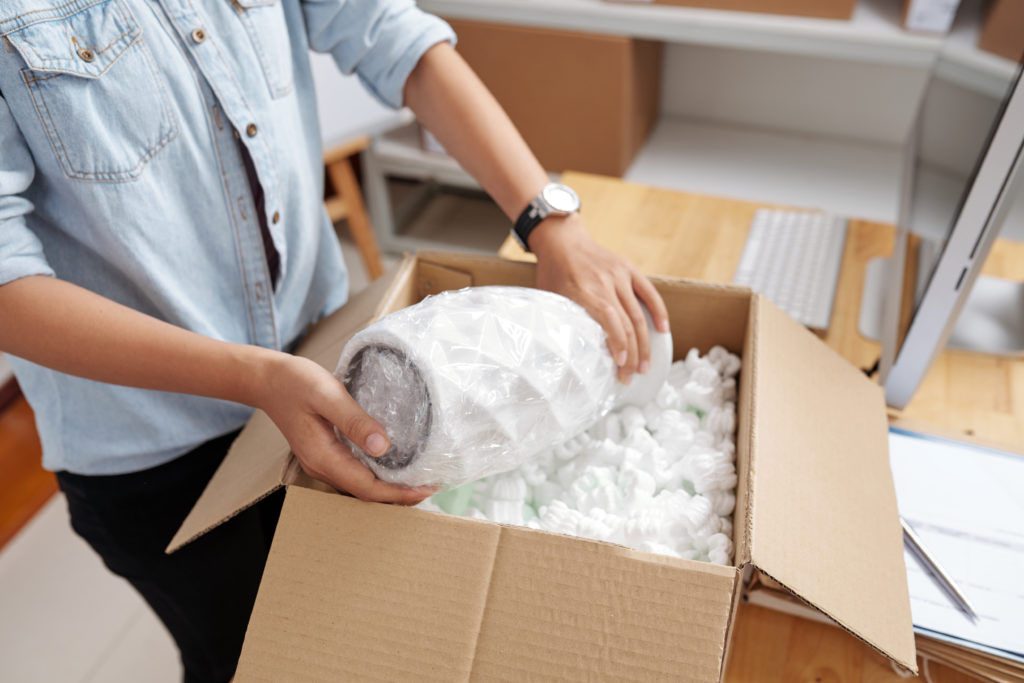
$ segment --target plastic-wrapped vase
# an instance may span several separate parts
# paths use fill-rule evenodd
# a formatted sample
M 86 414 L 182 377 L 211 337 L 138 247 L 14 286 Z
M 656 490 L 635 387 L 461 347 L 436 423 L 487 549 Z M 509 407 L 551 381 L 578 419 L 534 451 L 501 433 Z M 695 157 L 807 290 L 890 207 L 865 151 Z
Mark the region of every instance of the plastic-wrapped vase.
M 645 405 L 664 382 L 672 360 L 671 334 L 656 332 L 648 319 L 651 336 L 651 369 L 625 386 L 616 379 L 617 368 L 607 348 L 605 331 L 580 305 L 558 294 L 530 288 L 491 286 L 444 292 L 387 316 L 356 334 L 343 349 L 336 372 L 358 404 L 385 427 L 392 445 L 382 457 L 373 458 L 351 443 L 353 452 L 383 481 L 410 486 L 429 484 L 457 485 L 484 476 L 514 469 L 544 449 L 578 435 L 613 408 L 626 404 Z

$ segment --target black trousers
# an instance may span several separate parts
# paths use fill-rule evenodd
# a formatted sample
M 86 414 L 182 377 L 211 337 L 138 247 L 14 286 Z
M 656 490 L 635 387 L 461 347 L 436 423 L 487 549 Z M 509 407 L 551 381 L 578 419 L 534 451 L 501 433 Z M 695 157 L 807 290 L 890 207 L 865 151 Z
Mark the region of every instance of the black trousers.
M 180 650 L 187 683 L 229 682 L 235 669 L 283 499 L 281 490 L 169 556 L 163 551 L 218 467 L 236 433 L 209 442 L 171 462 L 142 472 L 110 476 L 88 476 L 57 472 L 58 482 L 68 501 L 72 527 L 101 556 L 108 569 L 129 581 L 150 605 L 173 636 Z

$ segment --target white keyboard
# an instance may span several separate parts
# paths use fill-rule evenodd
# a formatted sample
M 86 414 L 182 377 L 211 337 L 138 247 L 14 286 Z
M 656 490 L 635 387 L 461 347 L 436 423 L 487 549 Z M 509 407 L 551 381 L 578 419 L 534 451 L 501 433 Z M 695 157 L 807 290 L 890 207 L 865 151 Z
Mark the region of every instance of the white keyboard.
M 756 212 L 733 283 L 745 286 L 763 294 L 799 322 L 809 327 L 823 330 L 828 328 L 839 274 L 847 227 L 845 219 L 823 213 L 763 209 Z

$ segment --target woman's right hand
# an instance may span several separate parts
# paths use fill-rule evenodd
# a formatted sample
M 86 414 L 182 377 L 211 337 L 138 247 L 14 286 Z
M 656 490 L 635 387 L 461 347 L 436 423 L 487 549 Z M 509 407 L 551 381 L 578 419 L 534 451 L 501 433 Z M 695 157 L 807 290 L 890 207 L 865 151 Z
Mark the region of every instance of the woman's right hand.
M 376 478 L 373 472 L 353 456 L 349 448 L 335 436 L 334 427 L 372 456 L 381 456 L 388 450 L 389 441 L 382 426 L 359 407 L 339 380 L 312 360 L 272 351 L 264 357 L 257 385 L 254 389 L 256 407 L 265 411 L 283 433 L 305 472 L 311 476 L 363 500 L 411 505 L 417 504 L 436 491 L 436 487 L 407 488 L 389 484 Z

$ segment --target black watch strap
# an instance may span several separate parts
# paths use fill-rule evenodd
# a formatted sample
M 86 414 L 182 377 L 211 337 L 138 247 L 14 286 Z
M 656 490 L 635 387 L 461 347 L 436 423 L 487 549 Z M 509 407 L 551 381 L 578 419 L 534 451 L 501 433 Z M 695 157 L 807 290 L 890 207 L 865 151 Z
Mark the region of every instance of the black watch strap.
M 525 251 L 529 252 L 531 251 L 528 244 L 528 237 L 533 230 L 543 219 L 540 214 L 541 212 L 535 202 L 531 202 L 518 217 L 514 225 L 513 230 L 520 244 Z

